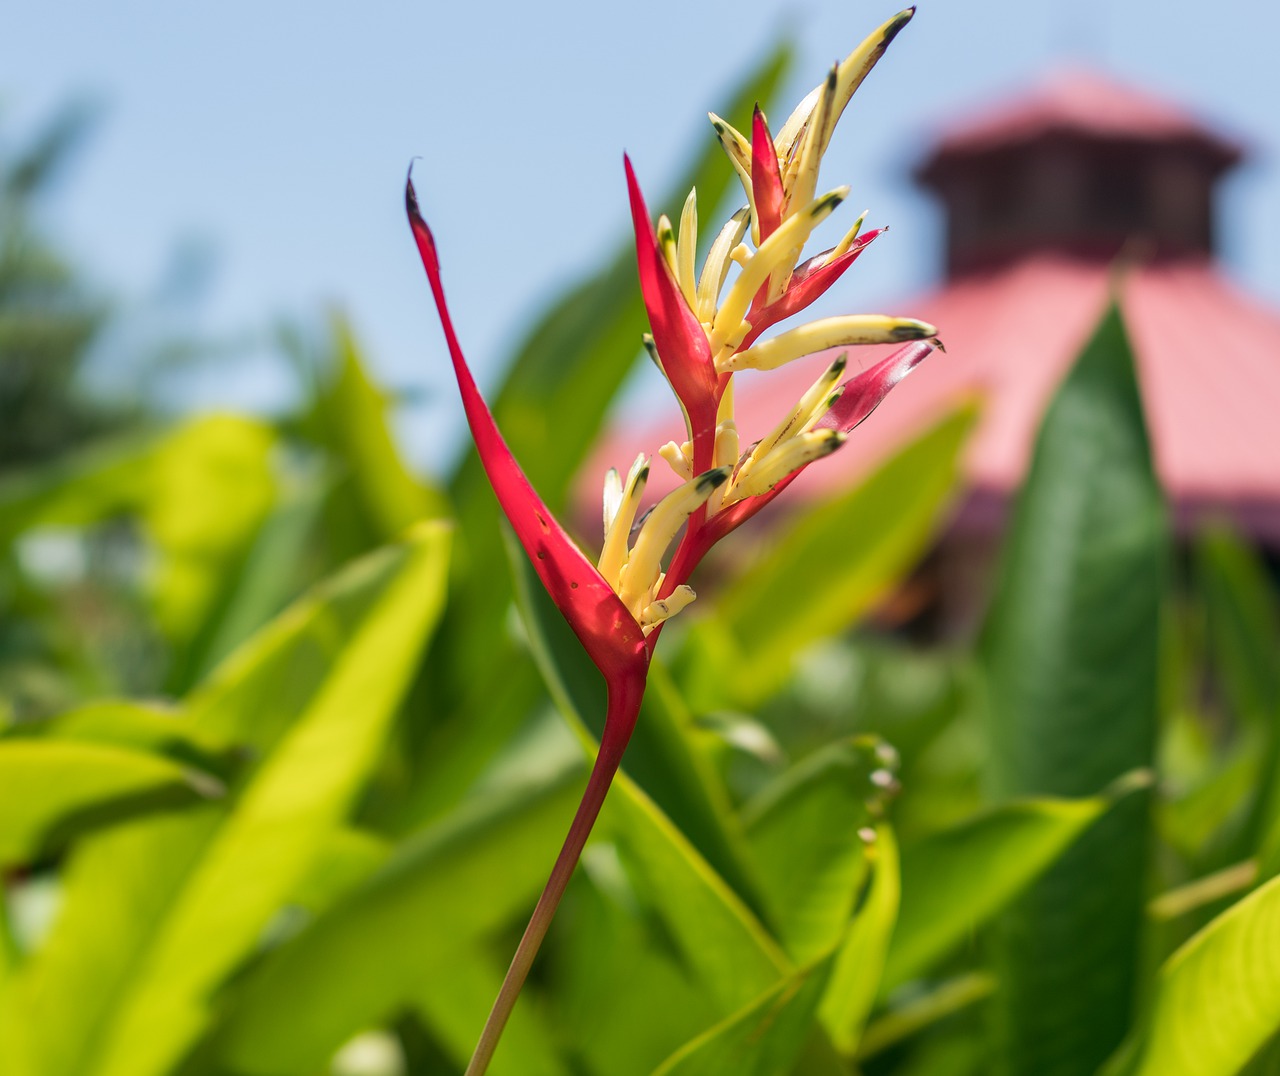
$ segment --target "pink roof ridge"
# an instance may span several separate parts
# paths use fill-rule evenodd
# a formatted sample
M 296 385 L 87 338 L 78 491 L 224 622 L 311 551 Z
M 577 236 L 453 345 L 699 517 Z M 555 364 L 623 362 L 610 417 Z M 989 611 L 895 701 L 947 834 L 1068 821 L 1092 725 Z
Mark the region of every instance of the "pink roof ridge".
M 1063 65 L 1050 71 L 1039 83 L 1019 92 L 1005 94 L 999 104 L 967 111 L 959 119 L 943 124 L 929 158 L 978 153 L 1002 146 L 1025 142 L 1046 134 L 1069 134 L 1116 140 L 1171 141 L 1192 144 L 1218 158 L 1223 168 L 1238 161 L 1246 153 L 1243 143 L 1225 137 L 1191 111 L 1164 98 L 1089 68 Z

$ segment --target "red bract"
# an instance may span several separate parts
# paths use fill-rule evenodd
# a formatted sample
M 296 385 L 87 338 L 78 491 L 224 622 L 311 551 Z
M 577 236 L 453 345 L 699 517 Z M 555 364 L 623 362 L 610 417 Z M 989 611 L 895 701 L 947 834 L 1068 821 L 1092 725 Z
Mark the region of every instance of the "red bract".
M 649 654 L 642 629 L 611 587 L 567 535 L 521 471 L 476 386 L 460 346 L 445 299 L 434 237 L 421 215 L 411 179 L 406 182 L 405 202 L 411 228 L 432 290 L 477 451 L 501 507 L 545 588 L 606 680 L 609 700 L 600 748 L 579 807 L 546 886 L 515 955 L 468 1072 L 483 1073 L 600 810 L 635 725 L 644 692 Z
M 775 231 L 781 222 L 785 194 L 774 143 L 763 113 L 757 105 L 753 115 L 752 140 L 752 166 L 751 175 L 755 208 L 758 215 L 759 238 L 762 242 Z
M 873 240 L 888 228 L 884 227 L 870 231 L 858 238 L 843 254 L 827 263 L 818 264 L 825 255 L 820 255 L 797 267 L 785 292 L 774 302 L 753 313 L 751 317 L 752 328 L 739 347 L 739 351 L 748 348 L 768 329 L 808 307 L 829 289 L 844 273 Z
M 694 470 L 701 471 L 710 468 L 715 432 L 718 392 L 717 376 L 705 332 L 677 286 L 659 249 L 655 232 L 629 158 L 624 158 L 630 203 L 636 239 L 638 269 L 641 289 L 659 362 L 685 414 L 694 451 Z
M 816 425 L 820 428 L 837 429 L 847 433 L 867 418 L 897 384 L 901 381 L 935 349 L 935 345 L 924 341 L 917 341 L 900 348 L 880 362 L 861 372 L 844 383 L 844 391 Z
M 833 285 L 880 232 L 858 236 L 860 219 L 833 250 L 797 265 L 810 236 L 844 200 L 848 187 L 816 193 L 820 159 L 843 106 L 911 13 L 907 10 L 876 29 L 791 115 L 774 141 L 760 108 L 755 109 L 749 141 L 717 116 L 712 120 L 743 184 L 748 204 L 719 229 L 698 276 L 696 195 L 690 192 L 676 232 L 664 218 L 656 232 L 629 158 L 625 164 L 640 287 L 651 330 L 651 348 L 685 416 L 688 441 L 666 443 L 659 453 L 682 482 L 647 512 L 639 515 L 651 461 L 641 454 L 625 479 L 613 468 L 604 481 L 604 541 L 597 568 L 591 564 L 556 521 L 517 465 L 467 367 L 446 305 L 435 243 L 419 212 L 412 183 L 405 188 L 408 215 L 438 310 L 477 451 L 499 502 L 545 588 L 607 681 L 608 705 L 600 748 L 575 818 L 499 993 L 465 1076 L 483 1073 L 591 830 L 634 728 L 644 691 L 649 660 L 665 622 L 696 598 L 687 580 L 714 544 L 769 503 L 809 465 L 841 447 L 849 430 L 867 417 L 890 390 L 933 349 L 929 343 L 913 343 L 840 385 L 848 360 L 842 353 L 770 430 L 753 431 L 749 442 L 738 432 L 729 385 L 738 370 L 766 371 L 830 347 L 927 339 L 935 328 L 915 319 L 873 314 L 822 318 L 761 341 L 762 332 L 805 309 Z M 664 573 L 665 554 L 683 531 Z M 754 219 L 753 250 L 745 239 Z
M 466 413 L 479 456 L 500 505 L 549 595 L 608 681 L 645 663 L 644 637 L 638 624 L 606 581 L 573 542 L 532 487 L 512 455 L 474 381 L 458 341 L 444 295 L 437 252 L 432 233 L 420 214 L 412 181 L 406 183 L 406 207 L 414 237 L 433 292 Z

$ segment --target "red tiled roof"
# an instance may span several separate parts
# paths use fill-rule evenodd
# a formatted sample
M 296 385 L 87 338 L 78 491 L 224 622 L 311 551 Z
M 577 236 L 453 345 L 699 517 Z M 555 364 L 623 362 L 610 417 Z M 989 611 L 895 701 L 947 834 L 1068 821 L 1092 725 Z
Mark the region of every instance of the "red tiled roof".
M 1280 543 L 1280 314 L 1241 293 L 1207 260 L 1188 260 L 1132 268 L 1122 284 L 1122 305 L 1134 346 L 1157 468 L 1169 496 L 1184 518 L 1212 508 L 1228 511 L 1255 536 Z M 1016 488 L 1025 473 L 1038 423 L 1050 397 L 1093 328 L 1108 299 L 1109 269 L 1104 263 L 1040 254 L 993 272 L 965 276 L 920 299 L 896 305 L 885 313 L 908 313 L 938 325 L 949 352 L 932 356 L 854 433 L 843 450 L 811 467 L 789 490 L 788 500 L 851 484 L 894 450 L 975 390 L 985 398 L 983 417 L 966 453 L 965 473 L 971 488 L 1003 497 Z M 740 375 L 737 387 L 738 424 L 744 444 L 768 431 L 829 360 L 816 356 L 769 373 Z M 610 462 L 623 468 L 640 449 L 650 453 L 680 431 L 676 428 L 645 429 L 612 438 L 591 464 L 591 485 Z M 659 460 L 652 471 L 654 495 L 675 484 Z M 872 363 L 885 349 L 853 349 L 852 362 Z
M 1219 158 L 1223 166 L 1236 162 L 1243 153 L 1241 146 L 1218 135 L 1187 111 L 1164 100 L 1087 70 L 1061 69 L 1009 104 L 999 105 L 943 128 L 930 158 L 965 155 L 1018 144 L 1049 133 L 1079 135 L 1097 139 L 1152 141 L 1195 144 Z

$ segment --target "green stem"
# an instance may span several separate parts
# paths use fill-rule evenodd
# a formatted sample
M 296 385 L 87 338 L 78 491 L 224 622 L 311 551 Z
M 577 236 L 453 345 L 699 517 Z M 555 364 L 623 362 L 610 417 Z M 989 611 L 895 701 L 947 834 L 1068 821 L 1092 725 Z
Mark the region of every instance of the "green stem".
M 549 878 L 522 937 L 464 1075 L 482 1076 L 487 1070 L 500 1038 L 570 880 L 619 766 L 638 714 L 645 681 L 642 676 L 610 685 L 608 711 L 600 747 L 582 798 Z

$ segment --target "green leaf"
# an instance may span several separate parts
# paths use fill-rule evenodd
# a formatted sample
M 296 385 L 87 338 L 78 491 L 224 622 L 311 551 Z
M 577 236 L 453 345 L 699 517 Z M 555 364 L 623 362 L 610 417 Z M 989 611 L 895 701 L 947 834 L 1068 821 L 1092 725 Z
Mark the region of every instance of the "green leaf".
M 1029 475 L 1015 512 L 985 638 L 992 730 L 992 784 L 1000 796 L 1091 796 L 1125 772 L 1152 766 L 1156 722 L 1160 613 L 1166 582 L 1169 538 L 1166 514 L 1153 469 L 1130 347 L 1119 311 L 1112 306 L 1054 398 L 1041 427 Z M 997 960 L 1001 989 L 994 1004 L 1000 1071 L 1059 1075 L 1094 1072 L 1128 1028 L 1135 990 L 1149 830 L 1148 797 L 1139 795 L 1115 807 L 1024 895 L 1001 921 Z
M 36 526 L 88 526 L 122 514 L 134 514 L 159 555 L 147 583 L 157 620 L 180 652 L 187 647 L 224 596 L 225 578 L 236 570 L 268 512 L 277 491 L 271 460 L 276 438 L 269 426 L 245 417 L 216 414 L 193 419 L 162 434 L 145 434 L 86 449 L 42 468 L 7 478 L 0 486 L 0 534 L 10 537 Z
M 238 567 L 275 500 L 277 489 L 271 459 L 276 447 L 275 433 L 263 423 L 231 415 L 212 415 L 183 424 L 166 437 L 152 457 L 138 507 L 145 532 L 161 554 L 150 588 L 157 620 L 178 646 L 189 647 L 212 610 L 222 601 L 225 578 Z
M 453 955 L 445 972 L 422 977 L 411 1002 L 424 1023 L 446 1048 L 459 1067 L 465 1066 L 475 1046 L 480 1026 L 500 988 L 505 967 L 486 950 L 477 945 L 462 945 Z M 563 1029 L 552 1027 L 525 997 L 525 1003 L 515 1007 L 504 1030 L 502 1047 L 489 1065 L 486 1076 L 568 1076 L 569 1071 L 559 1056 L 557 1044 Z
M 241 984 L 235 1004 L 217 1038 L 217 1053 L 229 1071 L 287 1073 L 317 1070 L 343 1041 L 362 1028 L 374 1025 L 411 1000 L 426 1005 L 429 979 L 449 976 L 451 967 L 481 940 L 530 907 L 542 885 L 580 795 L 584 769 L 576 755 L 530 785 L 459 811 L 400 845 L 384 867 L 296 937 L 265 957 Z M 474 1035 L 478 1037 L 491 997 L 474 1014 Z
M 616 778 L 597 825 L 597 836 L 606 835 L 615 841 L 640 890 L 664 920 L 678 950 L 725 1015 L 754 1000 L 790 968 L 787 958 L 742 899 L 625 771 Z M 581 740 L 593 751 L 595 741 L 577 706 L 577 698 L 557 660 L 563 652 L 571 670 L 581 661 L 581 646 L 556 648 L 549 634 L 564 622 L 540 588 L 521 551 L 511 543 L 510 558 L 517 583 L 517 600 L 535 660 L 558 707 Z
M 77 844 L 63 869 L 61 910 L 41 948 L 30 954 L 0 994 L 0 1071 L 17 1076 L 85 1076 L 104 1052 L 103 1042 L 120 1011 L 146 979 L 166 923 L 228 816 L 219 804 L 127 823 Z M 252 745 L 247 779 L 276 759 L 275 748 L 301 714 L 327 720 L 317 703 L 328 691 L 331 706 L 336 674 L 357 639 L 367 653 L 380 645 L 377 622 L 381 613 L 407 631 L 408 623 L 434 614 L 432 589 L 443 569 L 431 552 L 441 546 L 443 535 L 427 533 L 414 543 L 386 549 L 357 562 L 295 604 L 236 653 L 187 702 L 186 711 L 198 736 L 217 743 L 244 740 Z M 251 882 L 252 871 L 231 881 L 227 914 L 243 915 L 265 893 Z M 279 868 L 266 871 L 263 885 L 282 884 L 304 849 L 283 856 Z M 241 960 L 228 935 L 221 934 L 227 947 L 212 948 L 192 970 L 200 970 L 208 959 Z M 412 644 L 408 637 L 385 644 L 372 669 Z M 366 694 L 373 703 L 400 672 L 389 665 L 381 675 L 388 683 Z M 372 730 L 344 729 L 333 742 L 340 747 L 348 736 L 365 739 L 379 723 Z M 303 795 L 324 794 L 324 783 L 310 787 L 309 771 L 301 775 Z M 297 816 L 284 813 L 279 833 L 285 837 Z M 186 921 L 191 922 L 197 890 L 188 890 Z M 270 783 L 250 798 L 261 805 Z M 326 759 L 319 776 L 335 777 Z M 341 677 L 350 685 L 353 671 L 348 663 Z M 351 765 L 360 764 L 359 752 L 352 744 Z M 259 835 L 270 841 L 271 826 Z M 253 816 L 241 815 L 240 828 Z
M 1256 761 L 1259 779 L 1244 786 L 1252 791 L 1250 808 L 1243 818 L 1238 838 L 1218 853 L 1225 860 L 1259 852 L 1259 844 L 1270 845 L 1269 831 L 1280 837 L 1280 667 L 1280 609 L 1275 588 L 1260 557 L 1227 529 L 1221 527 L 1209 529 L 1196 545 L 1197 574 L 1207 613 L 1209 650 L 1216 680 L 1230 705 L 1232 715 L 1243 728 L 1241 751 Z
M 895 751 L 871 736 L 834 743 L 783 774 L 745 809 L 748 836 L 768 902 L 770 919 L 794 960 L 804 965 L 831 951 L 846 929 L 867 872 L 867 838 L 883 809 L 883 801 L 894 784 Z
M 664 668 L 655 660 L 650 664 L 649 682 L 637 725 L 623 763 L 623 770 L 707 859 L 709 865 L 757 914 L 761 906 L 757 883 L 748 866 L 748 851 L 736 816 L 731 813 L 727 793 L 702 749 L 702 736 Z M 587 657 L 581 645 L 534 576 L 523 553 L 511 537 L 507 545 L 508 558 L 516 578 L 517 600 L 536 663 L 556 705 L 575 723 L 599 739 L 605 707 L 604 680 Z
M 372 379 L 348 321 L 336 313 L 330 319 L 336 366 L 332 382 L 321 390 L 316 405 L 325 446 L 347 472 L 357 509 L 380 541 L 393 540 L 416 521 L 441 516 L 445 506 L 443 495 L 413 474 L 399 452 L 389 420 L 391 399 Z
M 394 847 L 389 841 L 374 833 L 353 827 L 343 827 L 330 832 L 308 870 L 286 902 L 292 907 L 302 908 L 312 915 L 320 914 L 375 873 L 391 856 Z
M 1003 804 L 959 825 L 929 836 L 905 848 L 902 857 L 902 902 L 886 965 L 882 992 L 887 993 L 930 968 L 935 961 L 949 954 L 1051 864 L 1111 805 L 1105 798 L 1081 800 L 1033 799 Z
M 641 899 L 613 844 L 596 842 L 585 851 L 580 872 L 574 877 L 549 944 L 546 965 L 552 1016 L 566 1044 L 566 1052 L 587 1071 L 602 1076 L 647 1076 L 675 1049 L 718 1021 L 720 1011 L 670 941 L 663 923 Z
M 79 833 L 138 814 L 177 806 L 221 794 L 221 786 L 215 779 L 165 758 L 136 750 L 100 744 L 47 740 L 10 740 L 0 743 L 0 864 L 14 865 L 29 862 L 41 854 L 53 851 Z
M 228 771 L 227 757 L 231 745 L 206 734 L 180 709 L 151 702 L 117 699 L 105 699 L 87 703 L 42 722 L 20 724 L 8 731 L 12 737 L 37 737 L 47 740 L 72 741 L 134 750 L 156 755 L 222 776 Z
M 655 1076 L 772 1076 L 791 1071 L 810 1034 L 816 1010 L 827 982 L 831 961 L 829 957 L 786 977 L 742 1009 L 681 1048 L 653 1072 Z
M 845 1056 L 852 1057 L 855 1053 L 879 991 L 887 954 L 897 917 L 901 896 L 899 856 L 896 839 L 891 828 L 883 823 L 876 827 L 876 837 L 871 851 L 872 875 L 866 898 L 856 915 L 835 957 L 832 971 L 820 1008 L 820 1016 L 834 1046 Z
M 1280 879 L 1273 879 L 1211 921 L 1167 960 L 1158 976 L 1150 1013 L 1104 1070 L 1104 1076 L 1229 1076 L 1242 1070 L 1252 1056 L 1280 1030 L 1280 925 Z
M 901 450 L 852 490 L 795 516 L 769 542 L 769 550 L 723 592 L 716 609 L 740 647 L 731 674 L 721 678 L 734 689 L 738 705 L 750 708 L 776 691 L 791 675 L 793 658 L 803 648 L 851 624 L 896 585 L 926 550 L 955 486 L 959 454 L 977 417 L 976 407 L 967 406 L 951 414 Z
M 141 1076 L 165 1072 L 190 1046 L 210 1018 L 208 997 L 254 946 L 276 909 L 299 883 L 334 828 L 340 824 L 372 765 L 443 601 L 449 530 L 428 524 L 411 536 L 412 557 L 399 579 L 338 658 L 310 706 L 289 729 L 240 795 L 231 813 L 182 890 L 151 947 L 142 977 L 124 1000 L 95 1072 L 105 1076 Z
M 216 666 L 279 612 L 309 580 L 304 574 L 310 547 L 315 542 L 325 485 L 313 477 L 295 476 L 282 483 L 277 499 L 238 562 L 223 575 L 221 595 L 209 610 L 186 651 L 169 675 L 169 685 L 186 689 L 208 676 Z

